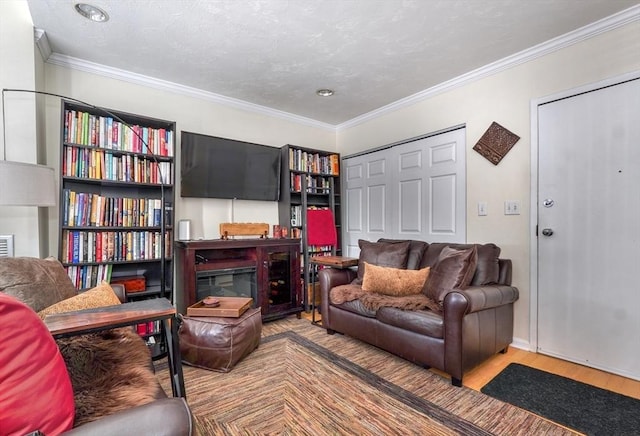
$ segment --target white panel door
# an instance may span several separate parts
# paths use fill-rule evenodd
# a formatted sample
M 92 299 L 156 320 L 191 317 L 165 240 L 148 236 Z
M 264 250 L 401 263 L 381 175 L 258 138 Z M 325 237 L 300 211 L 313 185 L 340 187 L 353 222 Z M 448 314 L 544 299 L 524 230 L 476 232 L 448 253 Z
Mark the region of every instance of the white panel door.
M 365 234 L 368 239 L 376 239 L 382 237 L 389 232 L 388 226 L 392 217 L 388 201 L 388 191 L 390 188 L 391 175 L 390 168 L 390 154 L 385 151 L 374 156 L 369 155 L 370 159 L 366 159 L 366 188 L 367 196 L 366 225 Z
M 466 242 L 466 197 L 465 193 L 466 175 L 464 161 L 464 147 L 465 131 L 463 129 L 442 134 L 425 140 L 428 162 L 429 187 L 428 224 L 428 240 L 442 242 Z
M 365 164 L 364 160 L 351 160 L 343 162 L 343 171 L 346 187 L 344 191 L 344 195 L 346 203 L 344 220 L 342 220 L 344 228 L 343 235 L 352 235 L 348 238 L 343 238 L 343 255 L 350 257 L 358 257 L 359 249 L 357 242 L 364 235 L 363 212 L 366 208 L 365 199 Z
M 426 162 L 424 148 L 419 140 L 414 143 L 410 143 L 398 147 L 397 176 L 392 185 L 397 190 L 398 208 L 398 216 L 396 222 L 395 232 L 403 239 L 420 239 L 424 231 L 424 220 L 426 209 L 425 183 L 424 179 Z
M 640 328 L 638 278 L 640 233 L 640 78 L 551 102 L 538 106 L 538 284 L 537 345 L 540 352 L 640 380 Z
M 464 152 L 465 148 L 465 128 L 425 137 L 373 152 L 345 159 L 343 163 L 346 176 L 343 184 L 346 202 L 347 224 L 343 237 L 347 255 L 355 257 L 359 254 L 358 239 L 374 241 L 380 238 L 416 239 L 435 242 L 466 242 L 466 197 Z M 355 225 L 356 217 L 361 220 L 362 226 Z

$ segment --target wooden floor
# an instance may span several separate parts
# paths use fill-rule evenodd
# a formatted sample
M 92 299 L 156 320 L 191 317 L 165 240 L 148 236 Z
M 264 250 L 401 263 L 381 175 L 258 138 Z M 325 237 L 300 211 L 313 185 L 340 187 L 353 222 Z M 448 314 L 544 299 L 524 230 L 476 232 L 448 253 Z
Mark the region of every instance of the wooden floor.
M 504 369 L 510 363 L 518 363 L 553 373 L 585 383 L 635 398 L 640 399 L 640 381 L 630 379 L 570 362 L 536 353 L 510 347 L 506 354 L 497 354 L 485 362 L 463 376 L 463 385 L 478 391 L 487 383 Z M 302 312 L 303 318 L 311 320 L 311 314 Z M 316 315 L 316 320 L 320 319 L 320 315 Z M 436 370 L 431 370 L 437 373 L 443 374 Z

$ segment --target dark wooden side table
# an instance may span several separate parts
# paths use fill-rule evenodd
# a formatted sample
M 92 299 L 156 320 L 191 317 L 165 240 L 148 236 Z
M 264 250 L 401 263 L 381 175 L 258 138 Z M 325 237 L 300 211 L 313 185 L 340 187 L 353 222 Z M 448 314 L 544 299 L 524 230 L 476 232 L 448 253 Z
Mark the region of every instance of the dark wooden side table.
M 316 297 L 316 283 L 318 268 L 320 266 L 335 268 L 340 269 L 345 269 L 359 265 L 358 264 L 358 258 L 345 257 L 341 256 L 314 256 L 309 259 L 309 262 L 312 266 L 312 300 L 311 304 L 312 316 L 312 324 L 316 324 L 320 321 L 315 321 Z
M 114 328 L 134 325 L 152 321 L 161 321 L 168 349 L 168 360 L 173 396 L 186 398 L 177 328 L 176 309 L 166 298 L 157 298 L 92 309 L 88 309 L 63 313 L 47 315 L 43 321 L 54 338 L 61 338 L 97 332 Z

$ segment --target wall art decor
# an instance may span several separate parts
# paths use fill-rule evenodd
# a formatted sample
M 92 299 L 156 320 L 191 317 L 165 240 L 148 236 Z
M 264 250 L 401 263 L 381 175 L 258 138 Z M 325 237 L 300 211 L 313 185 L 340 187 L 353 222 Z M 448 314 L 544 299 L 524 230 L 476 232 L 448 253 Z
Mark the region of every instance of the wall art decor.
M 488 160 L 496 166 L 511 149 L 520 138 L 519 136 L 513 133 L 494 121 L 492 123 L 473 148 L 476 151 Z

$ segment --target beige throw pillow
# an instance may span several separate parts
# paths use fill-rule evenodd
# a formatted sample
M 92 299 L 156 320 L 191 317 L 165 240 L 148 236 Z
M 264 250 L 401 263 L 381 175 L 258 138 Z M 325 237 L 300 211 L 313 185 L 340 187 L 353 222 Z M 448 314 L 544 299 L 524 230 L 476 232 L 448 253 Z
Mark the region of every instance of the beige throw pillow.
M 413 295 L 421 293 L 430 271 L 429 267 L 418 270 L 411 270 L 377 266 L 365 262 L 365 268 L 362 287 L 364 291 L 377 293 L 392 296 L 400 296 Z
M 101 284 L 87 291 L 80 293 L 73 297 L 61 301 L 38 312 L 38 315 L 43 319 L 50 314 L 62 313 L 85 309 L 95 308 L 116 305 L 121 303 L 117 296 L 111 287 L 107 282 L 103 281 Z

